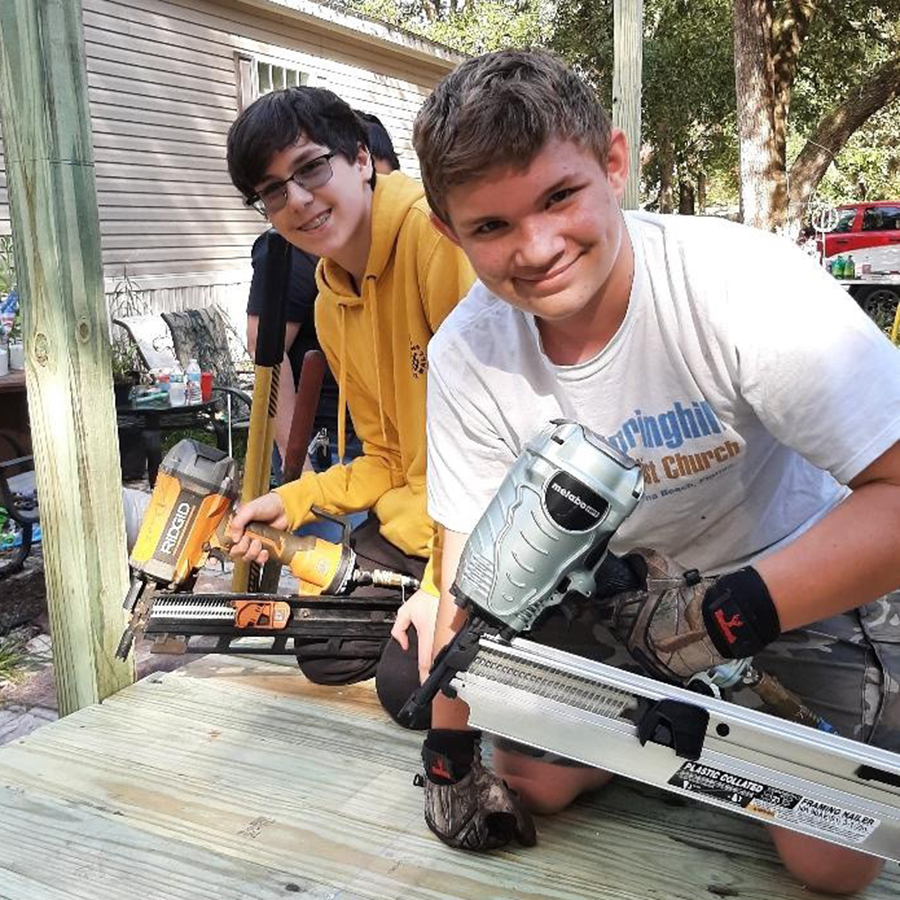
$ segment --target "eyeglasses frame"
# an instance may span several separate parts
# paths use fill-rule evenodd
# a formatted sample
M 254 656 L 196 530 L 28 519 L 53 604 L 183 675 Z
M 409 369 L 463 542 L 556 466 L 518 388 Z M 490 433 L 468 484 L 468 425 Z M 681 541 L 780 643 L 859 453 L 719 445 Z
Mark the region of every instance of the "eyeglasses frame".
M 281 211 L 286 206 L 290 181 L 307 191 L 311 192 L 327 184 L 332 178 L 334 174 L 331 159 L 337 155 L 337 151 L 330 151 L 307 160 L 300 164 L 290 176 L 283 181 L 267 186 L 266 191 L 279 187 L 283 189 L 284 205 L 273 211 L 268 210 L 259 192 L 245 200 L 245 205 L 254 209 L 265 218 L 269 219 L 270 215 Z M 300 170 L 322 159 L 327 162 L 330 174 L 326 180 L 311 189 L 306 186 L 301 179 L 297 177 Z

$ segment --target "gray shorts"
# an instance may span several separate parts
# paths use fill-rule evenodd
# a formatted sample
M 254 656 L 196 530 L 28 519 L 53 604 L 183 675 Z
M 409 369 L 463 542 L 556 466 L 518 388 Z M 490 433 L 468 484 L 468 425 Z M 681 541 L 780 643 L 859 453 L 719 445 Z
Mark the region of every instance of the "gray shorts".
M 785 687 L 797 694 L 843 736 L 900 753 L 900 591 L 896 591 L 862 607 L 785 634 L 756 657 L 757 668 L 778 678 Z M 625 649 L 587 607 L 569 624 L 561 614 L 554 614 L 526 636 L 531 640 L 631 671 L 641 671 Z M 570 760 L 504 739 L 497 739 L 497 747 L 563 765 L 581 765 Z M 762 703 L 752 689 L 735 690 L 728 699 L 746 707 L 762 709 Z

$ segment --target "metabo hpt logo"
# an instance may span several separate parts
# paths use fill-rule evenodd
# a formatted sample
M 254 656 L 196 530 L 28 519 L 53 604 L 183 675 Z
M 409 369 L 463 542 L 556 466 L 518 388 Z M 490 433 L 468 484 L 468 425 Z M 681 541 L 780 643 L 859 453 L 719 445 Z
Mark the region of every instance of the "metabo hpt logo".
M 608 503 L 599 495 L 581 482 L 566 473 L 558 473 L 549 483 L 544 499 L 547 511 L 553 521 L 560 527 L 570 531 L 585 531 L 591 528 L 604 516 L 608 509 Z
M 167 526 L 160 549 L 162 554 L 176 555 L 178 546 L 192 511 L 192 507 L 187 501 L 181 501 L 177 505 Z

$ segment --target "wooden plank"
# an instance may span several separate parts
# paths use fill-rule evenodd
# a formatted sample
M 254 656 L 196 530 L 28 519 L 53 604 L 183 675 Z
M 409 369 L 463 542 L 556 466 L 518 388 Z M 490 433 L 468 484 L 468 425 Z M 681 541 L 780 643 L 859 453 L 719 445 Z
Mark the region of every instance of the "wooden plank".
M 89 60 L 88 71 L 88 87 L 114 91 L 119 94 L 165 100 L 168 109 L 176 109 L 178 103 L 198 107 L 202 115 L 207 115 L 209 110 L 229 111 L 233 119 L 236 112 L 236 98 L 205 91 L 199 86 L 192 88 L 183 88 L 160 84 L 148 72 L 146 80 L 130 76 L 125 72 L 111 74 L 100 71 Z
M 223 127 L 215 131 L 193 129 L 181 117 L 179 126 L 165 126 L 142 119 L 133 121 L 123 119 L 111 120 L 105 116 L 99 116 L 95 108 L 93 122 L 94 147 L 99 144 L 119 149 L 138 148 L 156 149 L 171 146 L 178 153 L 191 152 L 201 154 L 220 155 L 224 157 L 227 129 Z
M 218 158 L 206 155 L 180 155 L 162 152 L 144 152 L 113 149 L 102 146 L 95 147 L 95 157 L 98 168 L 98 175 L 108 177 L 131 178 L 150 181 L 181 181 L 188 180 L 206 183 L 216 183 L 231 186 L 224 154 Z
M 32 798 L 8 789 L 0 789 L 0 870 L 3 890 L 16 898 L 39 897 L 43 900 L 133 900 L 133 883 L 141 884 L 141 900 L 234 900 L 282 896 L 288 884 L 296 883 L 287 863 L 284 869 L 254 864 L 252 860 L 239 860 L 216 853 L 214 849 L 191 846 L 146 832 L 113 812 L 109 814 L 92 802 L 71 803 Z M 310 878 L 304 886 L 307 896 L 315 896 L 316 881 Z
M 83 15 L 86 37 L 97 40 L 100 33 L 117 35 L 117 40 L 133 42 L 148 42 L 160 48 L 173 48 L 194 53 L 200 57 L 206 55 L 213 59 L 218 58 L 220 66 L 223 60 L 232 58 L 229 45 L 212 46 L 207 36 L 193 36 L 182 28 L 165 27 L 169 20 L 158 16 L 155 24 L 150 23 L 133 10 L 128 10 L 117 3 L 104 3 L 97 0 L 90 0 L 85 6 Z
M 120 604 L 128 585 L 120 470 L 100 248 L 99 229 L 79 5 L 65 0 L 11 0 L 0 5 L 0 87 L 10 202 L 16 240 L 16 270 L 22 301 L 30 423 L 40 501 L 44 559 L 59 710 L 63 715 L 114 693 L 133 679 L 133 666 L 113 658 L 124 619 Z
M 90 55 L 88 69 L 89 73 L 105 74 L 115 78 L 150 82 L 231 97 L 235 91 L 235 75 L 233 69 L 228 73 L 223 73 L 221 69 L 214 67 L 204 69 L 181 62 L 166 59 L 162 56 L 150 56 L 87 43 L 86 48 Z
M 152 233 L 144 229 L 134 229 L 124 234 L 105 234 L 102 241 L 104 253 L 114 250 L 131 249 L 140 256 L 151 250 L 167 251 L 170 256 L 182 256 L 181 251 L 189 249 L 203 251 L 209 250 L 213 241 L 216 249 L 223 252 L 237 248 L 237 253 L 229 252 L 227 256 L 238 256 L 247 254 L 257 235 L 252 233 L 237 234 L 226 232 L 222 232 L 212 235 L 208 233 L 191 234 L 179 229 L 170 228 L 165 231 Z M 135 237 L 137 233 L 147 238 L 139 249 L 135 249 Z M 209 258 L 209 254 L 204 254 L 204 258 Z
M 237 220 L 230 222 L 224 222 L 217 218 L 211 221 L 188 215 L 180 222 L 167 215 L 164 220 L 147 220 L 135 221 L 131 215 L 127 221 L 112 219 L 101 222 L 101 235 L 104 240 L 104 246 L 112 246 L 106 243 L 107 238 L 114 240 L 121 239 L 127 236 L 146 235 L 155 237 L 173 234 L 201 238 L 207 241 L 222 240 L 252 242 L 260 234 L 260 229 L 252 227 L 254 223 Z
M 630 167 L 625 186 L 623 201 L 623 209 L 638 209 L 640 204 L 641 99 L 642 84 L 643 12 L 643 0 L 614 0 L 614 74 L 612 116 L 614 126 L 625 132 L 628 142 Z
M 216 80 L 234 81 L 233 54 L 222 49 L 219 53 L 210 52 L 209 45 L 197 40 L 192 47 L 187 45 L 187 37 L 175 31 L 167 33 L 120 19 L 105 19 L 86 13 L 84 18 L 86 46 L 92 56 L 130 64 L 136 61 L 140 65 L 152 68 L 163 68 L 168 61 L 170 71 L 173 63 L 177 61 L 179 70 L 203 77 L 203 72 L 215 71 Z
M 0 884 L 16 884 L 16 900 L 57 900 L 42 884 L 90 884 L 96 897 L 202 897 L 217 888 L 223 897 L 282 897 L 288 882 L 301 897 L 370 900 L 444 900 L 449 897 L 537 900 L 692 900 L 705 896 L 739 896 L 747 900 L 801 900 L 809 895 L 782 871 L 762 828 L 745 820 L 620 781 L 553 818 L 539 818 L 539 846 L 481 855 L 463 854 L 445 847 L 428 832 L 421 817 L 422 792 L 410 783 L 418 767 L 421 736 L 393 727 L 378 705 L 370 684 L 330 689 L 308 684 L 296 670 L 253 660 L 208 657 L 174 673 L 149 678 L 108 700 L 0 749 L 0 804 L 11 813 L 0 820 Z M 900 870 L 894 864 L 861 898 L 879 900 L 899 896 Z M 15 861 L 47 858 L 47 877 Z M 24 870 L 36 884 L 8 881 Z M 159 893 L 171 881 L 169 895 Z
M 207 202 L 202 205 L 174 206 L 168 203 L 162 206 L 153 208 L 143 208 L 140 214 L 136 214 L 133 207 L 127 204 L 118 206 L 114 206 L 101 203 L 101 229 L 115 227 L 123 222 L 128 223 L 139 229 L 144 222 L 171 222 L 175 228 L 191 223 L 222 226 L 228 228 L 238 227 L 242 230 L 253 231 L 258 234 L 267 227 L 265 221 L 254 211 L 244 206 L 239 200 L 237 204 L 230 200 L 219 208 Z
M 243 274 L 249 259 L 249 248 L 244 258 L 231 260 L 145 261 L 130 259 L 104 263 L 105 278 L 114 280 L 121 277 L 124 264 L 130 277 L 142 278 L 146 276 L 152 276 L 164 281 L 169 278 L 175 279 L 181 276 L 191 276 L 195 285 L 206 274 L 219 279 L 223 271 L 234 271 Z M 238 280 L 249 285 L 249 278 L 242 277 Z
M 194 241 L 190 247 L 186 244 L 179 245 L 173 237 L 168 246 L 143 246 L 139 248 L 122 248 L 114 247 L 104 251 L 104 262 L 109 263 L 119 262 L 162 261 L 169 260 L 173 262 L 192 260 L 205 261 L 220 260 L 246 260 L 249 256 L 252 240 L 245 245 L 240 244 L 208 246 L 208 242 Z M 221 264 L 217 268 L 224 268 Z
M 160 181 L 149 178 L 131 178 L 121 177 L 121 167 L 117 178 L 113 167 L 113 173 L 106 175 L 102 170 L 96 173 L 97 185 L 104 203 L 112 201 L 111 194 L 147 194 L 163 202 L 160 195 L 171 195 L 176 198 L 199 198 L 199 205 L 204 205 L 203 198 L 230 198 L 236 208 L 243 208 L 243 201 L 240 195 L 230 182 L 216 177 L 215 173 L 204 173 L 206 177 L 202 181 L 198 178 L 185 181 Z M 184 199 L 177 205 L 190 206 L 189 202 Z M 149 205 L 161 205 L 149 199 Z
M 221 144 L 169 141 L 156 137 L 141 137 L 124 134 L 116 135 L 101 132 L 95 135 L 94 146 L 97 157 L 107 163 L 130 163 L 136 165 L 148 165 L 158 161 L 160 165 L 177 169 L 183 169 L 197 166 L 203 169 L 221 170 L 227 173 L 227 167 L 224 140 Z
M 114 119 L 118 116 L 130 122 L 129 110 L 132 116 L 145 115 L 148 122 L 158 121 L 162 124 L 182 123 L 186 126 L 200 130 L 217 131 L 222 128 L 226 134 L 235 116 L 230 110 L 211 107 L 186 109 L 184 104 L 157 97 L 143 96 L 138 106 L 133 95 L 119 89 L 114 85 L 110 89 L 95 87 L 90 90 L 90 98 L 92 105 L 96 105 L 98 110 L 97 115 L 104 113 Z

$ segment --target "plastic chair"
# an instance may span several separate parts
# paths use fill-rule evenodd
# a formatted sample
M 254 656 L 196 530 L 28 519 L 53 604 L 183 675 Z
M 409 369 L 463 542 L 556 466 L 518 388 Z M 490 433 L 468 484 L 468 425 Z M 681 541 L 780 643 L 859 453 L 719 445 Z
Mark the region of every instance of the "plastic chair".
M 31 549 L 34 529 L 39 520 L 39 514 L 33 456 L 23 454 L 20 445 L 8 433 L 0 432 L 0 440 L 12 448 L 15 457 L 0 464 L 0 506 L 4 507 L 10 519 L 18 525 L 21 531 L 19 544 L 11 558 L 0 563 L 0 578 L 14 573 L 22 569 Z
M 232 430 L 248 428 L 251 398 L 246 391 L 247 384 L 252 381 L 252 372 L 244 379 L 234 363 L 224 315 L 215 307 L 167 313 L 113 318 L 113 323 L 126 331 L 134 342 L 147 369 L 171 369 L 178 366 L 184 370 L 192 358 L 197 360 L 202 370 L 213 373 L 213 395 L 221 398 L 221 418 L 216 421 L 217 444 L 232 454 Z M 182 427 L 191 427 L 189 422 Z
M 232 357 L 228 339 L 228 327 L 220 310 L 214 306 L 198 309 L 189 309 L 178 312 L 166 312 L 161 314 L 171 333 L 175 353 L 182 368 L 186 368 L 191 359 L 196 359 L 202 371 L 210 371 L 213 376 L 213 394 L 222 397 L 228 432 L 228 453 L 232 455 L 232 430 L 248 430 L 250 420 L 251 398 L 244 388 L 252 386 L 252 372 L 242 381 Z

